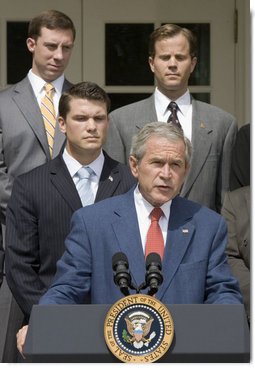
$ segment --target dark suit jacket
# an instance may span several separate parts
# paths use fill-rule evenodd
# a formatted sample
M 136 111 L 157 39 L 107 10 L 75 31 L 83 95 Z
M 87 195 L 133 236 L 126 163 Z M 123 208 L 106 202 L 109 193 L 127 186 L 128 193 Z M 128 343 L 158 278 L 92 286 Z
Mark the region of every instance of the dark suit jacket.
M 227 193 L 226 194 L 222 210 L 222 214 L 226 219 L 228 226 L 228 241 L 227 250 L 228 260 L 234 276 L 238 279 L 243 297 L 248 318 L 250 315 L 250 208 L 251 204 L 250 197 L 250 187 L 246 186 Z
M 17 302 L 25 314 L 29 316 L 33 304 L 37 303 L 40 297 L 46 290 L 55 273 L 57 260 L 61 257 L 64 250 L 64 240 L 70 229 L 70 219 L 74 211 L 82 206 L 79 196 L 74 183 L 64 162 L 61 154 L 56 158 L 46 164 L 16 178 L 7 211 L 6 238 L 6 275 L 8 284 Z M 113 160 L 105 153 L 105 160 L 95 201 L 99 201 L 106 198 L 124 193 L 136 182 L 128 167 Z
M 57 272 L 52 285 L 40 301 L 40 304 L 61 304 L 84 303 L 85 298 L 90 294 L 92 304 L 111 304 L 122 297 L 118 287 L 113 283 L 112 256 L 117 252 L 125 252 L 129 261 L 129 267 L 134 283 L 138 286 L 145 280 L 145 262 L 136 212 L 132 187 L 128 193 L 101 202 L 81 209 L 74 213 L 71 223 L 71 230 L 66 240 L 67 249 L 57 265 Z M 242 299 L 238 287 L 237 280 L 232 277 L 225 253 L 225 249 L 227 241 L 227 228 L 223 217 L 213 211 L 180 197 L 176 197 L 172 202 L 171 211 L 162 266 L 164 280 L 156 296 L 165 304 L 200 303 L 240 303 Z
M 192 99 L 193 114 L 192 117 L 192 141 L 193 151 L 190 170 L 187 176 L 180 195 L 220 212 L 223 201 L 225 192 L 229 189 L 229 180 L 232 148 L 235 140 L 237 129 L 237 125 L 233 116 L 226 112 L 212 105 L 208 104 Z M 147 123 L 157 121 L 157 118 L 154 101 L 154 94 L 147 99 L 125 106 L 114 111 L 110 115 L 110 126 L 105 147 L 109 155 L 120 162 L 127 162 L 130 152 L 132 136 Z
M 11 194 L 13 181 L 15 177 L 45 163 L 51 159 L 50 156 L 44 124 L 40 109 L 28 77 L 25 77 L 22 81 L 0 92 L 0 218 L 1 222 L 5 222 L 6 207 Z M 56 127 L 53 151 L 53 157 L 57 157 L 65 140 L 65 135 L 59 129 L 58 123 Z M 63 91 L 71 87 L 71 83 L 66 80 L 64 80 Z

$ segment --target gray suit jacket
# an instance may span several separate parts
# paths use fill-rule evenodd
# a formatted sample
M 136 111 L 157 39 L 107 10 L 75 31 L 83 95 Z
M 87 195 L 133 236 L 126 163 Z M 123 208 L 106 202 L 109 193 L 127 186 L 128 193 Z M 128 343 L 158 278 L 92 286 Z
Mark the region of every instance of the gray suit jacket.
M 50 160 L 50 155 L 42 115 L 31 85 L 27 76 L 24 79 L 15 85 L 0 92 L 0 207 L 0 218 L 1 222 L 5 222 L 5 216 L 7 204 L 10 196 L 13 182 L 15 177 L 32 169 Z M 57 123 L 53 151 L 53 158 L 58 154 L 65 140 L 65 136 L 61 133 Z M 63 91 L 71 87 L 71 83 L 65 80 L 63 87 Z
M 193 114 L 192 119 L 192 139 L 193 151 L 190 170 L 182 189 L 181 196 L 188 198 L 219 212 L 223 202 L 225 192 L 229 189 L 229 180 L 232 149 L 235 139 L 237 131 L 237 125 L 234 117 L 228 113 L 212 105 L 192 99 Z M 132 136 L 148 122 L 157 121 L 157 117 L 154 102 L 154 94 L 147 99 L 125 106 L 114 111 L 110 115 L 110 127 L 106 144 L 105 149 L 112 157 L 121 162 L 127 162 L 130 152 Z
M 250 186 L 239 188 L 231 192 L 227 192 L 224 201 L 222 209 L 222 214 L 226 219 L 228 227 L 228 241 L 227 250 L 228 260 L 234 276 L 238 279 L 243 297 L 248 318 L 250 315 L 250 204 L 251 206 L 250 197 Z

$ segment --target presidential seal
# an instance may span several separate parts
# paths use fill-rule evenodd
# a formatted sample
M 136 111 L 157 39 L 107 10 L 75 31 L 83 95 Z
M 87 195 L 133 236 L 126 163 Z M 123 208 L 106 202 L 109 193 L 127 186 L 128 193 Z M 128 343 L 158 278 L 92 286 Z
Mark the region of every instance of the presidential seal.
M 105 319 L 104 326 L 104 335 L 106 343 L 109 349 L 120 361 L 130 363 L 147 363 L 156 361 L 162 357 L 168 350 L 172 342 L 174 334 L 174 324 L 170 313 L 166 306 L 155 298 L 148 295 L 138 294 L 134 294 L 125 297 L 116 302 L 109 310 Z

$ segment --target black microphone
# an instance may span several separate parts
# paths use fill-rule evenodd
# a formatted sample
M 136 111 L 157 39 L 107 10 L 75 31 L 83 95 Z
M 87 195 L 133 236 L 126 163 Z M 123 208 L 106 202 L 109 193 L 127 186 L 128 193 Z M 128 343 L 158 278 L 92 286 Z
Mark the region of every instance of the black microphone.
M 122 293 L 126 296 L 130 294 L 129 292 L 129 288 L 133 288 L 133 286 L 131 283 L 131 276 L 129 272 L 129 267 L 128 260 L 125 254 L 121 252 L 117 252 L 119 253 L 114 254 L 112 258 L 112 267 L 114 272 L 115 272 L 114 276 L 114 280 L 115 284 L 119 287 Z
M 162 267 L 161 262 L 161 258 L 159 254 L 157 253 L 149 253 L 146 259 L 146 273 L 145 278 L 146 286 L 149 287 L 148 295 L 154 296 L 153 295 L 158 291 L 158 287 L 162 284 L 163 280 L 163 276 L 161 272 Z

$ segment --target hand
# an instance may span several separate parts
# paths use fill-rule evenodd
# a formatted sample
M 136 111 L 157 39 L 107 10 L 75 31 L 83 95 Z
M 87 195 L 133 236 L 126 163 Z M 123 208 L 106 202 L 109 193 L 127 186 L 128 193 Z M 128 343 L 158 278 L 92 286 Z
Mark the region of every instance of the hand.
M 25 360 L 25 356 L 23 354 L 23 348 L 25 343 L 28 327 L 28 325 L 24 325 L 18 332 L 16 335 L 17 341 L 17 348 L 20 353 Z

